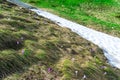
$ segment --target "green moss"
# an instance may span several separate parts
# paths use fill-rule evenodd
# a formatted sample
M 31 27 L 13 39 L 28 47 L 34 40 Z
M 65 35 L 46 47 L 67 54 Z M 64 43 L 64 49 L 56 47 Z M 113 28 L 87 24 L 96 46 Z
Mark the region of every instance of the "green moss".
M 28 49 L 23 49 L 24 51 L 23 55 L 26 57 L 28 57 L 32 55 L 32 51 Z
M 47 55 L 45 51 L 40 49 L 37 51 L 36 52 L 35 57 L 36 57 L 42 60 L 46 60 L 47 56 L 46 58 Z

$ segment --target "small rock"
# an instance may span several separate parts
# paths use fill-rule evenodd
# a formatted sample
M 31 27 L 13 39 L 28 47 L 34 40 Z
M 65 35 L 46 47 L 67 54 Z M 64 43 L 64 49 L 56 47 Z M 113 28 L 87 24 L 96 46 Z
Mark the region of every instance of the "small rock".
M 111 28 L 114 29 L 114 27 Z
M 63 45 L 61 45 L 61 48 L 63 48 Z
M 108 72 L 104 72 L 104 75 L 108 74 L 106 73 Z
M 31 71 L 35 70 L 33 68 L 29 68 L 30 72 Z
M 76 76 L 77 78 L 78 72 L 78 71 L 75 71 Z
M 86 75 L 84 75 L 81 80 L 83 80 L 87 78 Z
M 101 66 L 101 69 L 106 69 L 108 67 L 104 66 Z
M 7 20 L 12 20 L 9 18 L 7 18 Z
M 22 7 L 19 7 L 19 9 L 22 9 Z
M 47 23 L 45 20 L 44 22 L 45 26 Z
M 11 30 L 15 30 L 16 29 L 12 27 Z
M 23 42 L 24 38 L 23 37 L 20 38 Z
M 96 51 L 92 48 L 90 48 L 90 52 L 93 53 Z
M 75 60 L 75 58 L 70 59 L 72 60 L 73 63 Z

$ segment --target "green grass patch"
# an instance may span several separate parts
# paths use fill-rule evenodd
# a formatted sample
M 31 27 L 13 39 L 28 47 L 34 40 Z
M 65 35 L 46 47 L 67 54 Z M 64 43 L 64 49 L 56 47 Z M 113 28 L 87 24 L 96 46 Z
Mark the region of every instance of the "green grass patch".
M 119 9 L 120 3 L 119 5 L 120 1 L 118 0 L 74 0 L 76 1 L 70 0 L 56 0 L 58 1 L 50 0 L 43 0 L 45 1 L 37 0 L 36 1 L 30 0 L 21 0 L 27 2 L 39 7 L 47 9 L 47 10 L 59 15 L 66 18 L 79 23 L 86 26 L 97 30 L 100 31 L 116 36 L 119 36 L 120 25 L 120 21 L 119 17 L 115 17 L 118 15 L 120 8 Z M 116 33 L 114 35 L 112 32 L 112 31 Z M 116 15 L 111 15 L 114 14 Z

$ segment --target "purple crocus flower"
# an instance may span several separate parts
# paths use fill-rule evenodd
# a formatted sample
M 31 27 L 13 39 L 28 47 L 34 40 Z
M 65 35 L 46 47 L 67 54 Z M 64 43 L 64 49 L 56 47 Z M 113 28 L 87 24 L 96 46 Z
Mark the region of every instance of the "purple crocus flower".
M 17 43 L 17 45 L 21 43 L 19 41 L 15 42 Z
M 25 51 L 23 48 L 21 52 L 23 55 Z
M 52 68 L 48 68 L 48 72 L 51 72 L 52 70 Z

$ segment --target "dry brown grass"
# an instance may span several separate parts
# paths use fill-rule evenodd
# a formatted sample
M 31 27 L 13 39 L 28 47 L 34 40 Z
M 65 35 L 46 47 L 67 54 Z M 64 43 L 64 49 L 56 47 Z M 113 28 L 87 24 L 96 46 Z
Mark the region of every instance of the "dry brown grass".
M 59 80 L 74 80 L 81 79 L 85 75 L 87 76 L 86 80 L 93 80 L 91 79 L 98 80 L 111 80 L 116 79 L 114 80 L 119 80 L 119 75 L 120 71 L 119 70 L 112 67 L 108 64 L 106 59 L 103 54 L 102 50 L 97 47 L 97 46 L 86 40 L 82 38 L 78 35 L 74 33 L 70 30 L 66 28 L 62 28 L 47 19 L 44 18 L 39 16 L 36 16 L 36 14 L 24 9 L 20 9 L 19 7 L 11 5 L 11 3 L 10 6 L 6 3 L 1 5 L 3 6 L 2 11 L 4 13 L 0 13 L 2 15 L 7 17 L 0 19 L 0 26 L 4 26 L 7 28 L 4 28 L 4 29 L 0 27 L 0 33 L 4 34 L 0 38 L 1 38 L 0 43 L 2 44 L 5 42 L 10 41 L 10 44 L 4 45 L 8 48 L 3 47 L 3 48 L 0 52 L 1 61 L 0 62 L 0 75 L 3 80 L 45 80 L 43 79 L 52 80 L 50 79 Z M 19 48 L 16 47 L 16 41 L 19 40 L 23 43 L 19 44 Z M 52 68 L 52 72 L 48 72 L 48 68 Z M 75 71 L 79 71 L 77 75 L 76 76 Z M 107 73 L 108 74 L 104 75 L 103 75 L 106 71 Z M 24 49 L 24 53 L 20 52 Z M 100 67 L 105 66 L 105 69 Z M 13 47 L 9 45 L 12 44 Z M 14 43 L 13 45 L 12 42 Z

